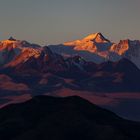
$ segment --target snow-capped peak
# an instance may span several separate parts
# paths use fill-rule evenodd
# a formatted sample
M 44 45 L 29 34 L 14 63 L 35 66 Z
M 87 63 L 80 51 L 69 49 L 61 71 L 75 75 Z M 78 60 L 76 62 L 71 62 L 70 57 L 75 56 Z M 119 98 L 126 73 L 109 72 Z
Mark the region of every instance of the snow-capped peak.
M 26 50 L 29 50 L 31 55 L 32 55 L 32 51 L 34 55 L 34 50 L 38 51 L 39 49 L 40 51 L 41 46 L 40 46 L 36 44 L 32 44 L 26 41 L 22 40 L 17 40 L 12 37 L 10 37 L 10 38 L 6 40 L 0 41 L 0 66 L 3 65 L 4 65 L 10 62 L 11 61 L 20 54 Z
M 12 50 L 11 49 L 19 48 L 17 49 L 30 48 L 40 48 L 40 46 L 36 44 L 32 44 L 24 40 L 16 40 L 15 38 L 11 37 L 7 40 L 0 41 L 0 50 L 8 49 Z
M 84 39 L 87 40 L 91 40 L 95 39 L 98 35 L 99 34 L 101 33 L 94 33 L 92 34 L 91 34 L 85 37 Z
M 91 34 L 84 38 L 84 40 L 90 40 L 94 41 L 98 43 L 100 43 L 111 42 L 103 36 L 100 32 L 96 32 L 98 33 Z
M 11 41 L 16 41 L 16 39 L 11 36 L 8 40 Z
M 98 32 L 96 33 L 91 34 L 84 38 L 80 40 L 77 40 L 69 42 L 64 43 L 63 45 L 69 47 L 67 46 L 72 46 L 74 50 L 82 51 L 86 51 L 97 54 L 97 55 L 101 54 L 100 52 L 99 54 L 97 53 L 102 51 L 102 55 L 103 54 L 107 54 L 105 53 L 109 50 L 107 49 L 114 43 L 112 43 L 107 39 L 99 32 Z

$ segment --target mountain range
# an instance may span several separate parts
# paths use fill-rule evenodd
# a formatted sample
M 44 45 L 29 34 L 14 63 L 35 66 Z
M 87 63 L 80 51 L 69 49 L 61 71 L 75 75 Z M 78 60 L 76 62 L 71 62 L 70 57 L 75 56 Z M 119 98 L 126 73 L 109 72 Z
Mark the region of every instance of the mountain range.
M 95 34 L 91 34 L 80 40 L 77 40 L 63 43 L 59 45 L 49 45 L 48 47 L 54 52 L 60 54 L 64 57 L 66 57 L 78 55 L 82 57 L 87 61 L 91 61 L 97 63 L 102 63 L 108 61 L 112 61 L 114 62 L 119 60 L 123 58 L 127 58 L 140 68 L 140 63 L 139 65 L 140 57 L 140 42 L 139 40 L 135 40 L 133 41 L 128 39 L 124 40 L 120 40 L 120 41 L 121 42 L 117 43 L 112 42 L 104 37 L 101 33 L 93 33 Z M 36 44 L 32 44 L 28 42 L 23 40 L 24 41 L 17 40 L 12 37 L 11 36 L 8 40 L 0 41 L 0 65 L 4 65 L 20 54 L 20 53 L 28 50 L 29 51 L 31 56 L 38 52 L 42 50 L 41 46 Z
M 11 36 L 8 40 L 0 41 L 0 105 L 1 109 L 5 105 L 17 102 L 22 102 L 32 98 L 37 95 L 43 95 L 60 96 L 64 97 L 67 96 L 76 95 L 84 98 L 98 105 L 106 108 L 112 110 L 121 116 L 130 119 L 136 120 L 140 120 L 140 113 L 137 111 L 134 112 L 134 108 L 138 107 L 135 101 L 140 99 L 140 87 L 139 83 L 140 83 L 139 54 L 139 41 L 133 41 L 127 40 L 121 41 L 117 44 L 112 42 L 107 39 L 100 33 L 96 33 L 88 36 L 83 39 L 65 43 L 58 45 L 51 45 L 43 47 L 39 45 L 30 43 L 26 41 L 17 40 L 12 37 Z M 124 106 L 123 112 L 119 107 L 125 102 L 132 102 L 127 104 L 130 105 L 131 103 L 131 109 L 126 106 Z
M 62 43 L 64 44 L 56 45 L 50 45 L 49 47 L 55 52 L 60 53 L 65 56 L 77 55 L 77 54 L 89 61 L 92 61 L 96 63 L 101 63 L 107 61 L 117 61 L 123 58 L 127 58 L 128 59 L 134 63 L 140 68 L 140 42 L 139 40 L 135 40 L 133 41 L 128 39 L 124 40 L 122 40 L 118 43 L 111 42 L 111 41 L 107 39 L 100 33 L 93 33 L 95 34 L 91 34 L 84 38 L 80 40 L 78 40 Z
M 40 140 L 73 139 L 79 139 L 83 140 L 87 139 L 104 140 L 104 139 L 111 140 L 140 140 L 139 130 L 140 132 L 140 114 L 139 110 L 140 102 L 140 74 L 139 55 L 140 41 L 123 40 L 117 44 L 112 42 L 107 39 L 100 33 L 96 33 L 88 36 L 83 39 L 64 43 L 57 45 L 42 46 L 30 43 L 24 40 L 18 40 L 11 37 L 8 40 L 0 41 L 0 139 L 3 140 Z

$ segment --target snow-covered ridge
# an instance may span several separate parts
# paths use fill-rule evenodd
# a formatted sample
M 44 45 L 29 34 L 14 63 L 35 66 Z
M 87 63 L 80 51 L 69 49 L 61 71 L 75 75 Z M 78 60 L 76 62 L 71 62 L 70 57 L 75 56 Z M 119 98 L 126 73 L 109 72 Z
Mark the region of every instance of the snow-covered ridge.
M 61 50 L 66 50 L 68 51 L 64 51 L 63 54 L 68 55 L 79 55 L 90 61 L 97 62 L 95 63 L 100 63 L 106 61 L 117 61 L 124 57 L 127 58 L 132 61 L 140 68 L 140 41 L 136 40 L 133 41 L 128 39 L 122 40 L 118 43 L 111 42 L 111 41 L 107 39 L 99 32 L 98 33 L 94 33 L 87 36 L 82 39 L 63 43 L 62 45 L 58 45 L 59 49 L 58 48 L 57 50 L 57 45 L 53 46 L 50 46 L 51 49 L 56 52 L 61 52 L 58 50 L 63 49 Z
M 56 53 L 60 54 L 65 57 L 66 56 L 74 56 L 78 55 L 82 57 L 86 60 L 95 62 L 96 63 L 101 63 L 105 61 L 117 61 L 121 59 L 122 58 L 126 58 L 130 60 L 134 63 L 140 68 L 140 42 L 139 40 L 135 40 L 133 41 L 128 39 L 124 40 L 122 40 L 118 43 L 116 43 L 112 42 L 105 37 L 99 32 L 98 33 L 94 33 L 87 36 L 82 39 L 78 39 L 74 41 L 66 42 L 62 44 L 58 45 L 53 45 L 47 46 L 55 53 Z M 38 58 L 40 55 L 43 47 L 39 46 L 40 45 L 30 43 L 24 40 L 19 40 L 15 39 L 11 36 L 10 38 L 6 40 L 0 41 L 0 66 L 7 64 L 22 54 L 25 58 L 25 60 L 33 56 L 33 57 Z
M 0 41 L 0 65 L 3 65 L 8 63 L 16 57 L 23 52 L 28 49 L 29 51 L 30 49 L 30 54 L 31 54 L 40 49 L 42 47 L 36 44 L 32 44 L 24 40 L 17 40 L 12 37 L 10 37 L 10 38 L 6 40 Z

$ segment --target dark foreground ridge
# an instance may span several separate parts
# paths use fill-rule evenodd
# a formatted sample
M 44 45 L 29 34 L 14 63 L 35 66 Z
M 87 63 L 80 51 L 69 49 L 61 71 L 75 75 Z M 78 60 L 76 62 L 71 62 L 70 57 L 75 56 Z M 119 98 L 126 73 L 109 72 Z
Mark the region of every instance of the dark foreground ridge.
M 97 140 L 140 140 L 140 123 L 126 120 L 119 117 L 113 113 L 105 109 L 103 109 L 77 96 L 73 96 L 64 98 L 57 97 L 43 96 L 36 96 L 30 100 L 23 103 L 9 105 L 5 107 L 0 110 L 0 140 L 92 140 L 90 139 Z

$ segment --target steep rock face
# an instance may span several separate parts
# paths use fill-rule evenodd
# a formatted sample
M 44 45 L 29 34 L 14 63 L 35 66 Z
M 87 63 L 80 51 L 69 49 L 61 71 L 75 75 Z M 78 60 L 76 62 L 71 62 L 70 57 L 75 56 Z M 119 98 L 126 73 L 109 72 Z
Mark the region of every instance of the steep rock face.
M 139 55 L 140 45 L 140 41 L 136 40 L 133 41 L 128 39 L 126 40 L 122 40 L 117 44 L 113 44 L 115 45 L 111 46 L 110 51 L 113 52 L 117 53 L 119 55 L 123 55 L 127 56 L 128 55 L 128 57 L 135 56 L 133 57 L 138 57 L 139 56 L 138 53 Z M 127 55 L 125 55 L 126 53 Z
M 127 50 L 126 53 L 123 55 L 130 60 L 135 64 L 139 67 L 137 68 L 140 68 L 140 41 L 136 40 L 134 41 L 129 41 L 130 48 L 129 46 L 128 52 Z
M 115 45 L 111 46 L 110 51 L 113 52 L 117 53 L 118 55 L 122 55 L 128 50 L 130 45 L 129 44 L 129 40 L 122 40 L 117 44 L 113 44 Z
M 9 62 L 16 56 L 20 53 L 21 49 L 16 47 L 19 45 L 17 45 L 15 40 L 4 40 L 6 41 L 1 41 L 0 44 L 0 65 L 3 65 Z
M 115 44 L 110 48 L 110 52 L 114 52 L 114 53 L 119 55 L 120 57 L 124 57 L 130 60 L 134 63 L 140 68 L 140 41 L 136 40 L 132 41 L 133 40 L 128 40 L 128 39 L 126 40 L 122 40 L 118 43 L 120 44 Z

